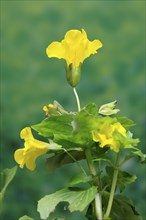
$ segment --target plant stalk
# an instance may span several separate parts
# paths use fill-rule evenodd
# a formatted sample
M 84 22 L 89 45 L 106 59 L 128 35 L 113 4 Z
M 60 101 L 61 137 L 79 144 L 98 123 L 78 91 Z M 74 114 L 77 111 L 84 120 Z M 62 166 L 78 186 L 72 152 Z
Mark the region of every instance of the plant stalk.
M 97 193 L 95 199 L 95 205 L 96 215 L 98 220 L 102 220 L 103 219 L 102 216 L 102 198 L 100 193 Z
M 79 97 L 75 88 L 76 87 L 73 87 L 73 91 L 76 99 L 78 110 L 79 113 L 80 111 L 81 110 Z
M 95 168 L 94 163 L 92 159 L 92 156 L 90 148 L 87 148 L 85 151 L 86 158 L 88 166 L 90 171 L 93 176 L 96 176 L 96 179 L 94 183 L 93 184 L 98 187 L 98 191 L 99 189 L 99 180 L 97 176 L 97 173 Z M 97 218 L 97 220 L 102 220 L 102 200 L 100 192 L 99 191 L 96 195 L 95 200 L 95 214 Z
M 111 210 L 113 202 L 114 195 L 116 187 L 118 175 L 119 169 L 118 170 L 119 162 L 119 152 L 117 155 L 116 164 L 113 176 L 112 184 L 110 194 L 107 208 L 106 212 L 104 216 L 104 219 L 107 219 L 109 217 Z
M 93 176 L 96 176 L 97 175 L 93 160 L 92 161 L 92 157 L 91 152 L 89 148 L 88 147 L 85 151 L 85 153 L 87 161 L 88 166 L 90 171 Z

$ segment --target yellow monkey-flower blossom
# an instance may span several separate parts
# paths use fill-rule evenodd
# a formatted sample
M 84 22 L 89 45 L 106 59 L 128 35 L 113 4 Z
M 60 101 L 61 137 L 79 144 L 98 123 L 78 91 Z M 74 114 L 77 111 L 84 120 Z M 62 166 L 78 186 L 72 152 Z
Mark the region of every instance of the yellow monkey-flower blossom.
M 50 57 L 55 57 L 61 59 L 61 58 L 66 60 L 67 64 L 68 65 L 72 64 L 75 67 L 79 67 L 80 63 L 81 63 L 88 57 L 92 54 L 94 54 L 98 52 L 96 50 L 102 47 L 102 43 L 99 40 L 89 41 L 86 33 L 83 28 L 82 31 L 76 30 L 71 30 L 66 33 L 64 38 L 65 39 L 60 42 L 56 42 L 58 41 L 53 42 L 47 47 L 46 52 L 49 58 Z
M 43 111 L 45 111 L 46 115 L 47 116 L 52 113 L 55 112 L 56 112 L 56 110 L 53 104 L 49 104 L 43 107 Z
M 35 161 L 37 158 L 38 157 L 44 154 L 48 151 L 48 147 L 49 143 L 43 142 L 38 140 L 34 138 L 32 134 L 31 129 L 30 127 L 27 127 L 23 129 L 20 134 L 20 137 L 25 140 L 24 147 L 24 148 L 16 150 L 14 154 L 15 161 L 19 164 L 20 168 L 23 168 L 25 164 L 27 168 L 32 171 L 34 170 L 36 166 Z
M 97 53 L 97 49 L 101 48 L 102 47 L 102 43 L 98 40 L 89 41 L 87 37 L 87 35 L 83 28 L 82 31 L 76 30 L 69 30 L 65 35 L 64 39 L 60 42 L 55 41 L 53 42 L 47 47 L 46 52 L 48 57 L 55 57 L 61 59 L 65 59 L 67 64 L 66 71 L 67 76 L 67 80 L 72 87 L 74 87 L 79 83 L 80 79 L 81 71 L 80 69 L 81 65 L 86 58 L 93 54 Z
M 113 124 L 109 124 L 105 122 L 101 127 L 99 130 L 100 131 L 93 131 L 92 134 L 93 135 L 93 139 L 95 142 L 99 142 L 99 146 L 102 148 L 106 146 L 109 146 L 111 150 L 116 151 L 114 152 L 119 152 L 120 148 L 120 143 L 118 141 L 114 140 L 113 135 L 114 131 L 116 130 L 122 135 L 125 137 L 126 137 L 126 131 L 124 127 L 118 122 L 117 122 Z

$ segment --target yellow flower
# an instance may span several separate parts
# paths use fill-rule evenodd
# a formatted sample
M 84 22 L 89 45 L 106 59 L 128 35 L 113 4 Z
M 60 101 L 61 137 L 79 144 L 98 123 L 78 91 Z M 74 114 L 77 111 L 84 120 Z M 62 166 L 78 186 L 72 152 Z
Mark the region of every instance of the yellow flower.
M 66 60 L 68 67 L 71 63 L 74 67 L 79 67 L 80 63 L 81 63 L 88 57 L 92 54 L 94 54 L 98 52 L 96 50 L 102 47 L 102 43 L 99 40 L 89 41 L 86 33 L 83 28 L 82 31 L 76 30 L 71 30 L 66 33 L 64 38 L 65 39 L 60 42 L 56 42 L 58 41 L 53 42 L 47 47 L 46 52 L 49 58 L 50 57 L 55 57 L 61 59 L 61 58 Z
M 52 115 L 60 115 L 69 113 L 66 111 L 65 110 L 58 102 L 54 100 L 53 104 L 49 104 L 44 106 L 43 109 L 43 110 L 46 114 L 47 118 L 48 117 Z
M 66 60 L 67 65 L 66 70 L 66 75 L 68 83 L 73 87 L 74 87 L 79 83 L 81 74 L 81 65 L 86 58 L 93 54 L 97 53 L 97 49 L 101 48 L 102 47 L 102 43 L 98 40 L 90 41 L 88 40 L 86 32 L 82 29 L 82 31 L 76 30 L 71 30 L 66 33 L 64 38 L 65 39 L 60 42 L 56 42 L 58 41 L 53 42 L 47 47 L 46 52 L 48 57 L 55 57 L 61 59 L 61 58 Z
M 54 109 L 56 113 L 56 110 L 53 104 L 49 104 L 45 106 L 44 105 L 43 110 L 46 114 L 46 116 L 48 116 L 53 113 L 51 112 L 54 112 Z
M 120 144 L 119 142 L 114 140 L 113 135 L 114 131 L 116 130 L 125 137 L 126 137 L 126 131 L 124 127 L 118 122 L 114 123 L 115 124 L 110 124 L 105 122 L 101 127 L 99 130 L 100 131 L 94 131 L 92 132 L 93 138 L 93 139 L 95 142 L 99 142 L 100 143 L 99 145 L 102 149 L 103 147 L 108 145 L 112 151 L 119 152 L 120 148 Z
M 15 151 L 14 155 L 15 161 L 19 164 L 20 168 L 23 168 L 25 164 L 27 168 L 32 171 L 34 170 L 36 166 L 35 162 L 36 158 L 44 154 L 48 151 L 48 147 L 49 143 L 43 142 L 38 140 L 34 138 L 32 134 L 31 129 L 30 127 L 27 127 L 23 129 L 20 134 L 20 137 L 25 140 L 24 146 L 26 146 L 22 149 L 19 149 Z

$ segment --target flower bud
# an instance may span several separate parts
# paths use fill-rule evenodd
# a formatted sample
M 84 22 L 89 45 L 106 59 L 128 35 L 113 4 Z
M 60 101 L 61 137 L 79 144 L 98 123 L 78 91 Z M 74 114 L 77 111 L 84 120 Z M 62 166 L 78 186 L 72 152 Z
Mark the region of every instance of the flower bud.
M 67 65 L 66 70 L 66 75 L 68 83 L 73 87 L 77 87 L 75 86 L 80 82 L 81 70 L 81 63 L 78 67 L 74 66 L 73 66 L 72 62 L 70 65 Z
M 47 117 L 48 116 L 53 114 L 57 114 L 57 110 L 55 106 L 53 104 L 49 104 L 43 107 L 43 111 L 45 111 Z
M 102 105 L 99 109 L 98 113 L 104 115 L 108 116 L 109 115 L 117 114 L 120 110 L 119 109 L 115 109 L 115 107 L 117 103 L 117 101 L 116 101 Z

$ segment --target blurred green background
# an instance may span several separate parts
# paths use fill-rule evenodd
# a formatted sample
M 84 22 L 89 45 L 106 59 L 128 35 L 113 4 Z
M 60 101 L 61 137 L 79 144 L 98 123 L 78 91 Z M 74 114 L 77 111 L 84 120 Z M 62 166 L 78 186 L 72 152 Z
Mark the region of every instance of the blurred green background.
M 139 137 L 141 141 L 138 147 L 145 152 L 144 140 L 145 134 L 144 128 L 145 110 L 144 102 L 145 98 L 144 58 L 145 50 L 144 46 L 145 36 L 145 13 L 144 9 L 145 5 L 145 1 L 48 1 L 24 1 L 1 1 L 1 107 L 1 169 L 8 167 L 9 168 L 15 165 L 13 154 L 16 149 L 24 144 L 19 137 L 20 130 L 26 126 L 38 123 L 45 117 L 42 108 L 45 104 L 52 103 L 54 99 L 60 102 L 68 111 L 76 111 L 76 103 L 70 86 L 66 83 L 65 70 L 65 62 L 62 60 L 53 59 L 48 59 L 45 52 L 46 47 L 53 41 L 58 41 L 62 40 L 67 30 L 85 28 L 90 40 L 98 39 L 102 41 L 104 46 L 99 50 L 98 54 L 87 59 L 82 68 L 82 77 L 81 82 L 77 88 L 80 98 L 82 107 L 90 102 L 96 102 L 99 106 L 111 101 L 118 100 L 119 115 L 128 117 L 135 121 L 137 125 L 133 130 L 135 137 Z M 59 170 L 49 175 L 44 167 L 44 157 L 37 160 L 37 169 L 33 172 L 23 169 L 19 169 L 15 178 L 9 187 L 6 193 L 5 201 L 1 215 L 3 220 L 9 219 L 14 220 L 26 214 L 39 220 L 39 216 L 36 210 L 37 201 L 46 194 L 48 194 L 67 185 L 68 180 L 79 170 L 75 166 L 63 167 Z M 138 180 L 128 188 L 124 193 L 134 200 L 138 210 L 145 220 L 145 170 L 144 165 L 140 165 L 135 162 L 126 167 L 138 176 Z M 67 217 L 70 220 L 84 219 L 78 212 Z

